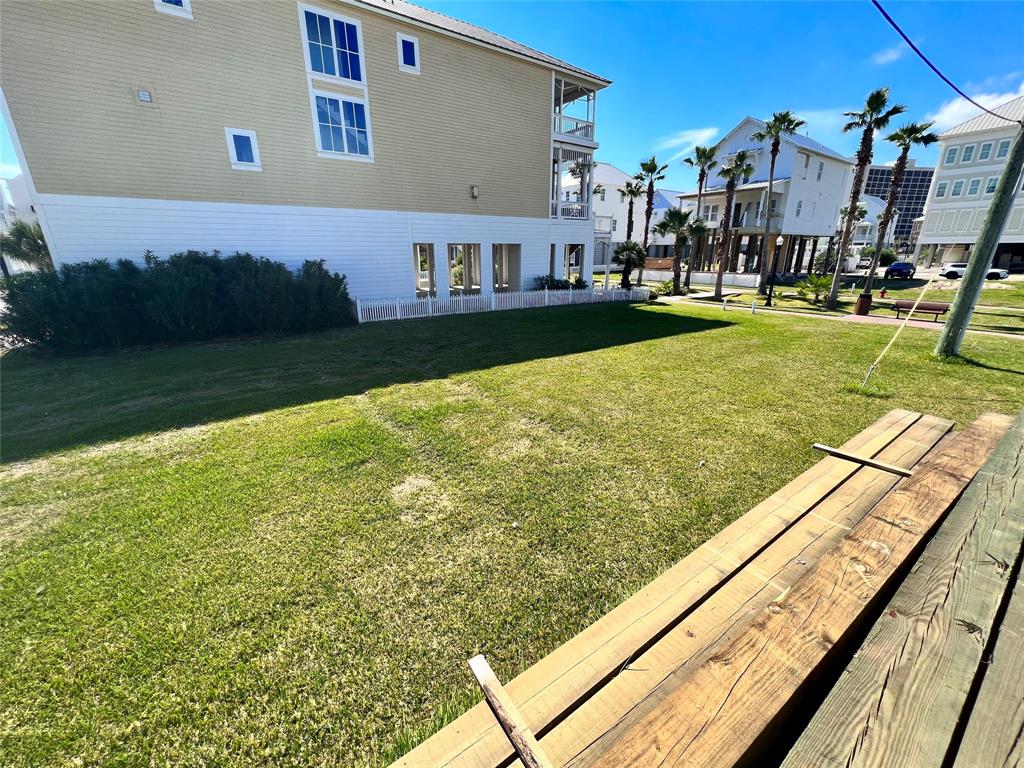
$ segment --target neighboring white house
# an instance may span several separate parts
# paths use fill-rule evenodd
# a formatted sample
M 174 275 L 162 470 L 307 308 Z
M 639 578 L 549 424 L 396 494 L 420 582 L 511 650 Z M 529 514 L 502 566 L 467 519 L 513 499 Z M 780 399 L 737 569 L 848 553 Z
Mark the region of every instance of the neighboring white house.
M 628 229 L 628 201 L 624 194 L 624 187 L 633 177 L 611 164 L 596 162 L 593 169 L 593 187 L 600 190 L 593 195 L 594 227 L 594 265 L 602 265 L 608 262 L 616 245 L 625 242 Z M 678 191 L 657 188 L 655 193 L 651 223 L 652 229 L 659 223 L 668 207 L 678 207 Z M 642 196 L 634 201 L 632 238 L 642 244 L 644 235 L 646 196 Z M 660 237 L 652 233 L 649 238 L 648 256 L 652 258 L 669 256 L 673 238 Z M 567 200 L 577 200 L 579 185 L 566 180 L 564 189 Z
M 829 238 L 835 235 L 839 211 L 849 197 L 854 161 L 808 137 L 797 134 L 784 137 L 776 163 L 772 200 L 766 203 L 770 156 L 770 142 L 758 142 L 750 137 L 765 126 L 761 120 L 747 116 L 718 143 L 719 168 L 738 151 L 746 150 L 754 170 L 748 180 L 738 186 L 734 202 L 729 249 L 731 271 L 750 272 L 759 270 L 759 245 L 764 233 L 764 215 L 770 215 L 770 260 L 779 235 L 783 237 L 777 264 L 777 272 L 808 272 L 815 253 L 823 249 Z M 702 203 L 702 216 L 712 229 L 704 249 L 701 262 L 709 265 L 722 234 L 723 212 L 725 193 L 724 182 L 715 169 L 711 173 Z M 679 196 L 683 203 L 694 204 L 698 195 L 695 190 Z
M 853 233 L 852 248 L 856 250 L 869 245 L 873 247 L 877 238 L 878 224 L 886 205 L 885 199 L 865 194 L 860 197 L 860 203 L 865 209 L 867 213 L 864 219 L 857 223 Z M 886 233 L 886 237 L 883 247 L 891 247 L 894 240 L 894 232 L 901 215 L 897 209 L 894 214 Z M 837 220 L 836 227 L 841 226 L 841 215 Z
M 561 180 L 573 167 L 589 168 L 596 148 L 596 94 L 610 83 L 598 75 L 472 24 L 399 0 L 270 0 L 245 4 L 208 0 L 141 0 L 95 3 L 4 0 L 0 40 L 0 104 L 34 207 L 57 264 L 99 258 L 140 260 L 147 248 L 162 256 L 191 248 L 248 251 L 294 266 L 315 258 L 348 277 L 351 294 L 359 298 L 499 292 L 531 287 L 539 275 L 589 271 L 593 238 L 589 170 L 583 174 L 583 199 L 567 205 L 559 193 Z
M 35 221 L 36 217 L 32 207 L 29 191 L 23 174 L 18 174 L 12 177 L 0 180 L 0 230 L 6 231 L 11 221 L 15 219 L 21 219 L 29 221 Z
M 915 248 L 915 256 L 928 264 L 966 260 L 977 238 L 1000 176 L 1004 169 L 1019 125 L 984 114 L 950 129 L 940 136 L 938 167 L 932 181 L 922 227 Z M 1015 201 L 994 257 L 993 266 L 1024 271 L 1024 193 L 1019 178 Z M 998 114 L 1017 121 L 1024 119 L 1024 95 L 992 109 Z

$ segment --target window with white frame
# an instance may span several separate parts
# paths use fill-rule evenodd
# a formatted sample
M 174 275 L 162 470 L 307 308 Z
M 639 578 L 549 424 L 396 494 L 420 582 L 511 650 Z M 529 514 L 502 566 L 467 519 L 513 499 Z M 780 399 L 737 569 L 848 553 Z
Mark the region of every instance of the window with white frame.
M 951 165 L 956 163 L 959 151 L 959 147 L 949 147 L 946 152 L 944 161 L 944 165 Z
M 980 178 L 970 179 L 968 186 L 967 194 L 970 196 L 976 195 L 980 190 L 981 180 Z
M 606 190 L 602 188 L 600 191 L 599 196 L 601 201 L 604 202 L 606 199 Z
M 153 0 L 155 9 L 160 12 L 189 19 L 193 19 L 191 4 L 191 0 Z
M 303 8 L 303 31 L 309 70 L 323 76 L 362 83 L 363 79 L 360 41 L 361 33 L 359 23 L 331 13 Z
M 946 196 L 948 185 L 947 181 L 942 181 L 937 184 L 935 194 L 935 198 L 942 198 Z
M 256 135 L 254 131 L 243 129 L 225 128 L 225 133 L 230 161 L 232 169 L 241 170 L 258 171 L 262 170 L 261 162 Z
M 819 160 L 817 174 L 816 179 L 819 183 L 822 179 L 823 173 L 825 165 L 824 162 Z
M 994 176 L 988 178 L 986 183 L 985 190 L 985 194 L 993 194 L 997 186 L 998 181 L 998 177 Z
M 795 210 L 795 217 L 798 218 L 800 217 L 802 209 L 802 200 L 798 200 Z
M 995 159 L 1002 159 L 1007 157 L 1012 139 L 1004 139 L 999 142 L 996 153 Z
M 991 155 L 993 144 L 992 142 L 985 142 L 980 145 L 978 156 L 978 161 L 984 161 L 989 159 Z
M 318 147 L 321 152 L 337 155 L 345 155 L 368 158 L 372 156 L 372 148 L 365 103 L 358 99 L 320 92 L 314 92 Z
M 397 44 L 398 66 L 400 70 L 415 74 L 420 74 L 420 55 L 418 38 L 407 35 L 401 33 L 397 33 Z
M 964 185 L 964 180 L 957 180 L 953 182 L 951 193 L 951 197 L 957 197 L 961 196 L 963 191 Z
M 961 158 L 961 162 L 965 163 L 970 162 L 973 160 L 974 153 L 975 149 L 975 145 L 968 145 L 963 148 Z
M 613 218 L 612 217 L 611 227 L 611 231 L 613 232 L 617 231 L 617 219 Z

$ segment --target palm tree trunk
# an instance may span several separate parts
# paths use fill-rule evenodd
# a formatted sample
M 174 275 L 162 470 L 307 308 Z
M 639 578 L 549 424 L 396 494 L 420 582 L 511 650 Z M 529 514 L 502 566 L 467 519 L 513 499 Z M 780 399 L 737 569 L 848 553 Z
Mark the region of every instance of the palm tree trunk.
M 680 242 L 677 238 L 674 244 L 673 273 L 673 295 L 680 295 L 681 266 L 682 250 Z
M 873 283 L 880 258 L 881 252 L 895 208 L 896 200 L 906 168 L 910 145 L 905 145 L 902 150 L 894 166 L 887 197 L 885 209 L 878 223 L 874 254 L 861 296 L 866 298 L 863 302 L 869 309 Z
M 692 273 L 695 259 L 703 257 L 703 235 L 700 235 L 691 242 L 691 247 L 690 254 L 687 260 L 687 265 L 684 284 L 684 289 L 688 292 L 690 288 Z M 704 185 L 703 170 L 698 179 L 698 190 L 696 219 L 701 219 L 701 208 L 703 185 Z
M 731 178 L 726 186 L 725 209 L 723 213 L 722 235 L 717 247 L 718 266 L 715 285 L 714 298 L 719 301 L 722 297 L 723 281 L 730 238 L 731 216 L 735 187 L 735 183 Z
M 643 247 L 645 258 L 648 254 L 651 222 L 653 212 L 654 182 L 652 178 L 648 184 L 646 199 L 645 216 L 645 224 L 643 242 Z M 642 284 L 643 280 L 643 266 L 638 267 L 638 284 Z
M 3 256 L 0 256 L 0 271 L 6 284 L 9 286 L 10 279 L 11 277 L 6 260 Z
M 627 210 L 626 242 L 632 241 L 633 227 L 634 203 L 634 198 L 630 197 Z M 629 272 L 631 271 L 630 262 L 628 259 L 624 262 L 623 269 L 623 273 L 621 281 L 621 287 L 626 290 L 630 288 L 629 279 Z
M 864 129 L 857 156 L 857 160 L 849 204 L 840 240 L 833 280 L 826 306 L 830 310 L 836 310 L 842 274 L 842 267 L 851 241 L 853 229 L 856 221 L 858 205 L 866 169 L 872 160 L 873 142 L 873 129 L 869 127 Z
M 778 148 L 773 141 L 770 163 L 767 192 L 763 214 L 765 216 L 764 239 L 761 250 L 761 260 L 759 274 L 758 292 L 764 296 L 767 292 L 767 286 L 768 258 L 770 245 L 771 205 L 774 177 L 774 173 L 778 152 Z

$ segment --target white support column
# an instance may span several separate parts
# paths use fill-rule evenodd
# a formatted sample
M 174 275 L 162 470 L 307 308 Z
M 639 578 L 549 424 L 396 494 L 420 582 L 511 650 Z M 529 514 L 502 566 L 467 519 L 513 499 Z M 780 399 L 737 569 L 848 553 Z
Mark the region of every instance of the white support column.
M 482 242 L 480 248 L 481 248 L 480 259 L 480 277 L 481 295 L 487 296 L 493 294 L 494 279 L 493 262 L 493 242 Z
M 433 242 L 434 251 L 436 290 L 436 294 L 438 298 L 448 298 L 450 294 L 449 260 L 448 253 L 448 246 L 447 242 Z
M 554 239 L 555 251 L 555 260 L 554 279 L 565 279 L 566 275 L 564 274 L 565 264 L 565 242 L 559 239 Z
M 585 280 L 589 287 L 593 288 L 593 241 L 583 243 L 583 251 L 580 262 L 581 263 L 580 270 L 581 277 Z

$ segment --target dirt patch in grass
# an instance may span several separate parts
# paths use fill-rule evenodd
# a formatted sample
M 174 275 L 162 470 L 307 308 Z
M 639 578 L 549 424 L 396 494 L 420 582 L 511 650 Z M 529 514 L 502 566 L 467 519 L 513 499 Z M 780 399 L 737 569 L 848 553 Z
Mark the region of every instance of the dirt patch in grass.
M 411 475 L 391 489 L 392 499 L 400 511 L 400 518 L 403 522 L 414 524 L 434 521 L 448 514 L 452 510 L 452 505 L 447 495 L 432 478 L 420 475 Z

